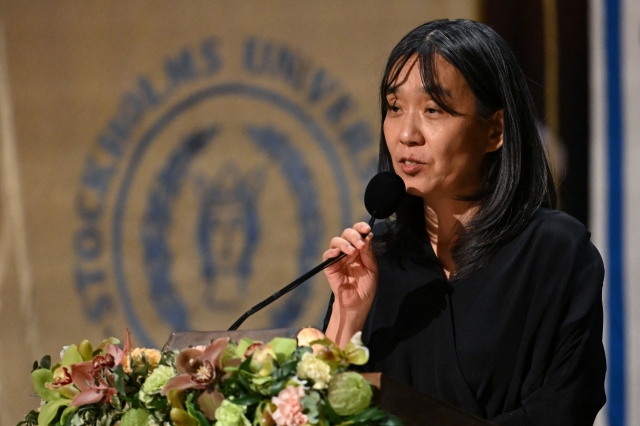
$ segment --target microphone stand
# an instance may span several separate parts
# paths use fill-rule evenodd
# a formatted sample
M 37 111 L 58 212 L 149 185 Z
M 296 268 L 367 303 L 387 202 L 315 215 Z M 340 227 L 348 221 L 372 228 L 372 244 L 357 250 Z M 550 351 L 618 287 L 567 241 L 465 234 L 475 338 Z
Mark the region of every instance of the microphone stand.
M 304 282 L 329 266 L 335 263 L 346 256 L 346 253 L 342 252 L 337 256 L 333 257 L 326 260 L 298 278 L 283 288 L 279 290 L 267 298 L 254 306 L 246 312 L 232 324 L 228 331 L 236 331 L 242 323 L 249 317 L 273 302 L 282 296 L 296 288 Z M 368 223 L 371 229 L 375 221 L 376 212 L 374 211 Z M 365 238 L 366 234 L 361 236 Z

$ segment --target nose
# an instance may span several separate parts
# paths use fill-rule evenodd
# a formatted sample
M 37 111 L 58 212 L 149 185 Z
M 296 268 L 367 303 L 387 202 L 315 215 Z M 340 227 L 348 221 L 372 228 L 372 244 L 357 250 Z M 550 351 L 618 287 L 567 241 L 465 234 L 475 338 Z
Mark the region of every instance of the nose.
M 410 146 L 415 145 L 422 145 L 425 143 L 423 134 L 420 130 L 420 120 L 417 113 L 413 112 L 404 114 L 401 120 L 399 131 L 399 141 L 404 145 Z

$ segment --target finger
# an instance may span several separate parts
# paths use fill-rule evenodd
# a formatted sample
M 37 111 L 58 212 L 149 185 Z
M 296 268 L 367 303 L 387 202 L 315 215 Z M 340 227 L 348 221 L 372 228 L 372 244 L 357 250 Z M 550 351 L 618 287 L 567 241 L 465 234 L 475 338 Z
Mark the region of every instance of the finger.
M 353 228 L 346 228 L 343 232 L 341 237 L 354 247 L 360 250 L 360 249 L 364 248 L 365 244 L 364 238 L 362 234 Z M 351 253 L 346 253 L 349 254 Z
M 345 264 L 348 263 L 353 262 L 353 258 L 357 255 L 357 249 L 355 254 L 345 256 L 339 249 L 335 248 L 336 249 L 329 249 L 323 253 L 323 262 L 328 262 L 326 261 L 332 260 L 324 269 L 325 274 L 328 276 L 340 271 L 344 268 Z M 342 258 L 338 257 L 343 254 Z
M 356 252 L 356 250 L 352 244 L 344 238 L 338 237 L 333 237 L 330 243 L 330 249 L 336 248 L 348 255 L 350 255 Z
M 354 223 L 353 229 L 355 230 L 362 235 L 366 236 L 367 235 L 372 232 L 371 228 L 368 223 L 364 222 L 359 222 L 355 224 Z
M 330 248 L 324 252 L 322 257 L 323 261 L 328 260 L 326 259 L 332 258 L 338 256 L 341 252 L 342 251 L 338 248 Z

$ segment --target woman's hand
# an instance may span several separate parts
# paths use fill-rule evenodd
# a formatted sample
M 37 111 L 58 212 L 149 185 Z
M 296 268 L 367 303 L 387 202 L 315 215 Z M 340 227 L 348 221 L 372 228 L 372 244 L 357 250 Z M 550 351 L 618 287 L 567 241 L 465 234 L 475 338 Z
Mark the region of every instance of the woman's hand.
M 326 276 L 336 299 L 342 307 L 351 310 L 357 310 L 364 304 L 370 306 L 376 291 L 377 281 L 377 263 L 371 248 L 372 230 L 366 222 L 355 223 L 354 227 L 345 229 L 340 237 L 335 237 L 331 240 L 330 247 L 323 255 L 323 260 L 337 256 L 343 251 L 346 256 L 324 270 Z
M 377 263 L 371 247 L 372 236 L 370 227 L 367 223 L 361 222 L 356 224 L 351 228 L 345 229 L 340 237 L 336 237 L 331 240 L 330 247 L 323 255 L 324 260 L 337 256 L 342 252 L 347 255 L 324 270 L 335 298 L 327 331 L 327 336 L 331 338 L 342 347 L 346 344 L 354 333 L 361 330 L 373 302 L 377 286 L 377 278 L 378 272 Z

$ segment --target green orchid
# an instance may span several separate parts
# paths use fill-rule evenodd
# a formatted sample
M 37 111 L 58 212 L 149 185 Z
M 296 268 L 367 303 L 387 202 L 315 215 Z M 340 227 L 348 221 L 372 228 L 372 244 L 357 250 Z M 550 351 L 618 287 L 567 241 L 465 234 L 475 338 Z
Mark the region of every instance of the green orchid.
M 95 348 L 93 352 L 94 354 L 99 351 L 101 351 L 106 348 L 108 344 L 114 345 L 118 345 L 120 342 L 121 344 L 120 340 L 114 337 L 109 337 L 108 339 L 104 339 L 100 345 L 96 348 Z M 126 332 L 126 338 L 128 342 L 129 347 L 131 346 L 130 339 L 130 333 L 127 327 Z M 125 344 L 126 348 L 127 344 Z
M 342 356 L 349 364 L 358 365 L 365 365 L 369 358 L 369 349 L 363 344 L 361 336 L 362 336 L 362 332 L 360 331 L 353 335 L 350 341 L 342 352 Z
M 46 404 L 42 407 L 38 416 L 38 424 L 41 426 L 47 426 L 56 416 L 60 407 L 67 407 L 63 413 L 65 418 L 73 412 L 77 410 L 77 407 L 69 407 L 73 398 L 79 391 L 73 384 L 71 373 L 71 365 L 82 362 L 83 358 L 80 354 L 76 345 L 70 345 L 63 353 L 61 362 L 53 366 L 53 370 L 44 368 L 34 370 L 31 375 L 33 386 L 37 393 Z
M 260 345 L 253 350 L 250 365 L 251 371 L 257 375 L 263 377 L 269 376 L 274 366 L 274 361 L 277 357 L 276 353 L 272 347 L 268 344 L 264 345 Z
M 309 342 L 309 345 L 314 348 L 314 353 L 316 357 L 324 361 L 332 367 L 333 373 L 339 368 L 350 365 L 363 365 L 369 360 L 369 350 L 363 343 L 361 337 L 363 332 L 357 332 L 352 337 L 344 350 L 341 350 L 333 341 L 326 337 L 321 339 Z
M 239 360 L 248 361 L 248 369 L 245 374 L 249 374 L 248 378 L 253 386 L 252 389 L 262 393 L 269 393 L 271 384 L 274 382 L 274 370 L 291 358 L 297 347 L 296 340 L 287 338 L 275 338 L 266 344 L 248 339 L 242 339 L 238 344 L 235 353 Z M 236 369 L 227 369 L 228 373 Z
M 242 338 L 238 343 L 235 349 L 234 357 L 237 358 L 244 360 L 248 356 L 247 351 L 251 346 L 255 343 L 254 340 L 247 338 Z
M 247 358 L 257 350 L 266 346 L 270 348 L 275 355 L 274 358 L 280 363 L 291 357 L 297 346 L 297 343 L 295 339 L 287 338 L 275 338 L 266 344 L 246 338 L 242 338 L 235 347 L 234 353 L 234 357 L 243 360 Z

